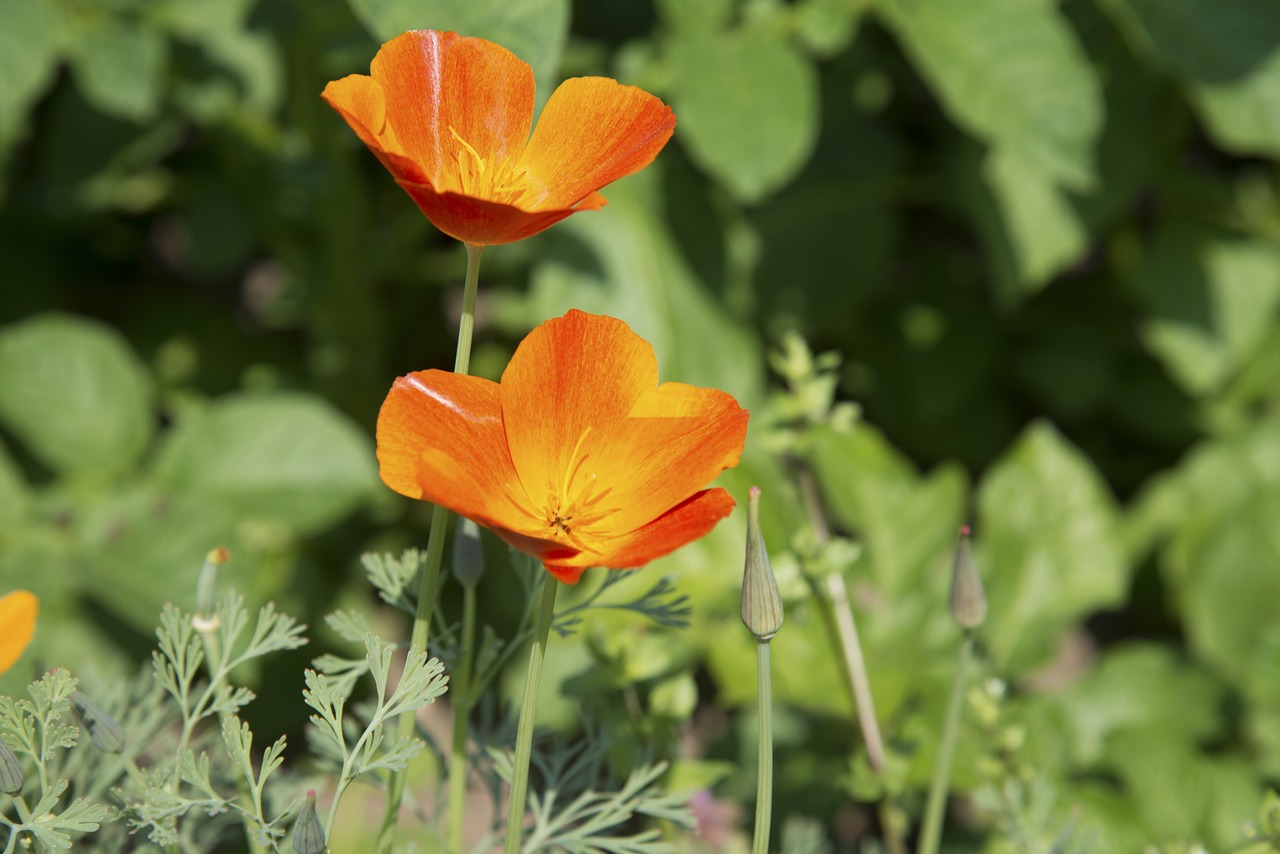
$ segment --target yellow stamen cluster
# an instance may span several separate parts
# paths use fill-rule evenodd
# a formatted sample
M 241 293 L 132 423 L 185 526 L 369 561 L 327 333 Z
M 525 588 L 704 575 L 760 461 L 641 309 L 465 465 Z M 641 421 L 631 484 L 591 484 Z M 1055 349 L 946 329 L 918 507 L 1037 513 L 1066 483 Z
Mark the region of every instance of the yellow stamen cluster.
M 461 147 L 455 152 L 459 189 L 463 195 L 509 204 L 518 204 L 530 188 L 526 170 L 517 163 L 517 158 L 510 157 L 500 162 L 489 162 L 450 125 L 449 132 Z
M 585 441 L 592 428 L 588 426 L 581 434 L 571 453 L 560 484 L 549 483 L 545 519 L 555 535 L 583 551 L 600 553 L 574 534 L 572 530 L 586 528 L 607 517 L 615 510 L 598 506 L 611 490 L 606 490 L 593 494 L 598 475 L 593 471 L 583 479 L 576 495 L 571 495 L 571 490 L 590 455 L 581 453 Z

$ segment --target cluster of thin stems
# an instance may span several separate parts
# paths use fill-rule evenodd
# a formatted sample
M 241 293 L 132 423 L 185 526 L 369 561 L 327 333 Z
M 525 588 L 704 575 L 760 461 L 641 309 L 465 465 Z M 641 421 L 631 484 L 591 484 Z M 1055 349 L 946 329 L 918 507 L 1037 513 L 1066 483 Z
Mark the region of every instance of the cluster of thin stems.
M 871 767 L 878 772 L 884 771 L 885 755 L 848 590 L 842 574 L 834 572 L 811 584 L 855 709 Z M 505 834 L 504 854 L 518 854 L 521 848 L 530 757 L 538 687 L 559 582 L 548 574 L 542 582 L 519 719 Z M 472 660 L 475 632 L 475 589 L 464 584 L 464 611 L 460 639 L 461 657 L 452 678 L 453 726 L 450 751 L 447 850 L 461 854 L 464 845 L 463 828 L 468 771 L 467 750 L 469 718 L 474 695 Z M 967 668 L 973 649 L 973 632 L 966 631 L 958 660 L 939 753 L 928 798 L 918 854 L 937 854 Z M 752 854 L 767 854 L 771 828 L 773 775 L 772 708 L 769 641 L 758 642 L 758 770 L 756 811 Z M 441 576 L 441 563 L 451 513 L 437 504 L 433 510 L 426 557 L 409 644 L 426 649 Z M 480 262 L 483 247 L 467 245 L 468 260 L 454 369 L 455 373 L 469 373 Z M 380 854 L 390 849 L 404 793 L 405 770 L 388 775 L 386 808 L 374 848 Z M 819 545 L 831 538 L 812 473 L 802 466 L 797 473 L 798 484 Z M 886 846 L 892 854 L 904 854 L 906 845 L 886 800 L 880 804 Z M 415 720 L 411 713 L 400 717 L 397 736 L 401 739 L 413 736 Z
M 464 613 L 459 642 L 461 654 L 456 670 L 452 673 L 453 723 L 450 752 L 447 840 L 448 850 L 460 854 L 464 845 L 464 820 L 468 770 L 467 747 L 471 706 L 474 700 L 472 673 L 476 607 L 474 584 L 464 585 Z M 559 583 L 549 575 L 544 579 L 519 722 L 505 838 L 505 854 L 517 854 L 521 845 L 537 689 Z M 439 589 L 444 545 L 450 520 L 450 512 L 437 504 L 433 511 L 425 561 L 410 638 L 411 647 L 428 648 L 431 620 Z M 482 247 L 468 245 L 466 277 L 454 368 L 454 373 L 465 374 L 469 372 Z M 404 794 L 406 773 L 403 769 L 388 774 L 386 807 L 375 845 L 376 853 L 390 850 Z M 405 714 L 398 720 L 398 739 L 413 737 L 415 722 L 413 714 Z

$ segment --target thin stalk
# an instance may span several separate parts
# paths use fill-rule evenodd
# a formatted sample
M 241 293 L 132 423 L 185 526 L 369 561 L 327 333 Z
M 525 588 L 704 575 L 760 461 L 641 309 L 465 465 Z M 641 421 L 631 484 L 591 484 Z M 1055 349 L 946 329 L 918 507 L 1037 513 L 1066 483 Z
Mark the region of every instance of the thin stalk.
M 847 677 L 853 688 L 853 694 L 857 715 L 866 746 L 871 767 L 878 772 L 883 771 L 885 766 L 883 743 L 874 708 L 869 681 L 846 583 L 841 574 L 833 572 L 825 578 L 826 590 L 831 602 L 843 660 L 847 671 Z
M 968 669 L 974 648 L 974 636 L 972 631 L 966 631 L 958 656 L 945 721 L 942 738 L 927 801 L 918 854 L 936 854 L 940 841 L 943 817 L 961 716 Z
M 462 657 L 453 679 L 453 714 L 452 741 L 449 771 L 449 819 L 447 852 L 459 854 L 463 851 L 465 805 L 469 770 L 466 750 L 469 726 L 469 717 L 473 700 L 471 692 L 476 611 L 475 585 L 464 585 L 464 609 L 460 640 Z
M 758 707 L 758 765 L 753 854 L 768 854 L 772 809 L 773 777 L 773 752 L 770 644 L 768 640 L 760 640 L 757 645 Z
M 871 767 L 878 772 L 883 771 L 885 764 L 883 742 L 876 717 L 866 668 L 846 583 L 842 575 L 832 572 L 824 580 L 827 600 L 831 603 L 828 625 L 834 628 L 834 640 L 845 668 L 846 681 L 852 693 L 857 715 L 866 746 Z M 825 544 L 831 537 L 812 472 L 804 465 L 797 472 L 800 490 L 819 544 Z
M 236 784 L 238 799 L 242 808 L 239 812 L 245 835 L 245 842 L 250 854 L 265 854 L 266 849 L 256 841 L 254 833 L 254 818 L 249 814 L 256 802 L 257 809 L 256 815 L 261 816 L 261 807 L 260 798 L 251 791 L 249 782 L 241 775 L 236 775 Z M 223 655 L 216 630 L 197 630 L 205 652 L 206 665 L 211 676 L 220 672 L 223 664 Z M 202 618 L 209 616 L 202 613 Z
M 504 854 L 518 854 L 521 847 L 532 739 L 540 675 L 554 610 L 554 604 L 559 582 L 548 573 L 544 580 L 526 678 L 519 720 L 506 828 Z
M 431 618 L 435 605 L 444 545 L 449 521 L 449 512 L 437 504 L 433 509 L 425 564 L 409 643 L 427 651 Z M 484 247 L 467 245 L 467 263 L 463 301 L 454 366 L 454 373 L 464 374 L 469 372 L 481 257 Z M 389 772 L 385 811 L 375 844 L 375 851 L 388 851 L 399 814 L 408 769 Z M 399 717 L 396 727 L 396 740 L 403 740 L 413 735 L 416 715 L 407 712 Z

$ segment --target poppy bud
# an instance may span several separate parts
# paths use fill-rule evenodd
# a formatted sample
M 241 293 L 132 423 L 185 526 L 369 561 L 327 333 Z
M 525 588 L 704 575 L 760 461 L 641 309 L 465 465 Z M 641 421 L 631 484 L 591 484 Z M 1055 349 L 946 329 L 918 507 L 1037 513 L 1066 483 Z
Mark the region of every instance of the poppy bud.
M 74 690 L 69 698 L 70 704 L 95 747 L 107 753 L 118 754 L 122 752 L 125 745 L 125 736 L 122 726 L 80 690 Z
M 12 795 L 16 795 L 21 792 L 25 783 L 25 774 L 21 762 L 4 740 L 0 738 L 0 792 Z
M 747 540 L 741 603 L 741 619 L 750 632 L 760 641 L 768 641 L 777 633 L 783 622 L 783 607 L 762 534 L 759 519 L 759 503 L 760 489 L 754 485 L 749 491 Z
M 973 630 L 982 625 L 987 614 L 987 603 L 982 582 L 973 559 L 970 542 L 970 528 L 966 525 L 961 528 L 961 538 L 954 556 L 950 605 L 953 618 L 964 630 Z
M 297 820 L 294 825 L 291 836 L 291 844 L 296 854 L 321 854 L 325 851 L 327 844 L 325 833 L 317 814 L 316 805 L 316 794 L 314 790 L 308 790 L 306 803 L 302 809 Z
M 200 567 L 200 577 L 196 579 L 196 612 L 193 624 L 198 632 L 205 634 L 218 630 L 218 567 L 231 562 L 231 552 L 219 545 L 204 556 L 204 566 Z
M 455 537 L 453 551 L 452 572 L 456 580 L 465 587 L 472 587 L 476 585 L 485 571 L 484 557 L 478 524 L 468 518 L 461 518 Z

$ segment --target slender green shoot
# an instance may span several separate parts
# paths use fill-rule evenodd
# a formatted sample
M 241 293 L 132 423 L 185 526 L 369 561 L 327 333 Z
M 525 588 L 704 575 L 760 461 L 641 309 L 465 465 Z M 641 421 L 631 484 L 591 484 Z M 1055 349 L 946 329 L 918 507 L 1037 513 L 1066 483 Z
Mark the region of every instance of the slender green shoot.
M 967 673 L 974 649 L 974 635 L 972 631 L 966 631 L 958 656 L 945 721 L 942 739 L 928 795 L 918 854 L 937 854 L 940 842 L 944 808 L 946 803 L 967 678 Z
M 443 551 L 449 520 L 449 512 L 438 504 L 433 510 L 427 549 L 427 555 L 411 633 L 410 645 L 427 651 L 431 618 L 437 597 Z M 483 247 L 467 245 L 467 263 L 462 314 L 460 321 L 454 368 L 454 373 L 469 373 L 480 263 Z M 380 853 L 389 850 L 399 816 L 407 770 L 402 769 L 389 772 L 386 806 L 374 850 Z M 414 715 L 404 715 L 397 723 L 397 740 L 402 742 L 413 734 L 415 722 Z
M 758 699 L 758 765 L 753 854 L 768 854 L 772 811 L 773 775 L 773 753 L 770 640 L 760 640 L 757 645 Z
M 457 670 L 453 675 L 452 696 L 453 717 L 451 753 L 449 767 L 449 817 L 447 851 L 459 854 L 463 851 L 465 806 L 469 768 L 467 755 L 468 723 L 473 699 L 471 695 L 471 674 L 473 665 L 476 610 L 476 593 L 473 585 L 464 585 L 464 608 L 460 639 L 461 657 Z
M 559 582 L 548 573 L 544 579 L 535 628 L 535 636 L 531 650 L 520 713 L 506 828 L 504 854 L 518 854 L 521 847 L 534 723 L 540 676 L 554 610 L 554 605 Z

